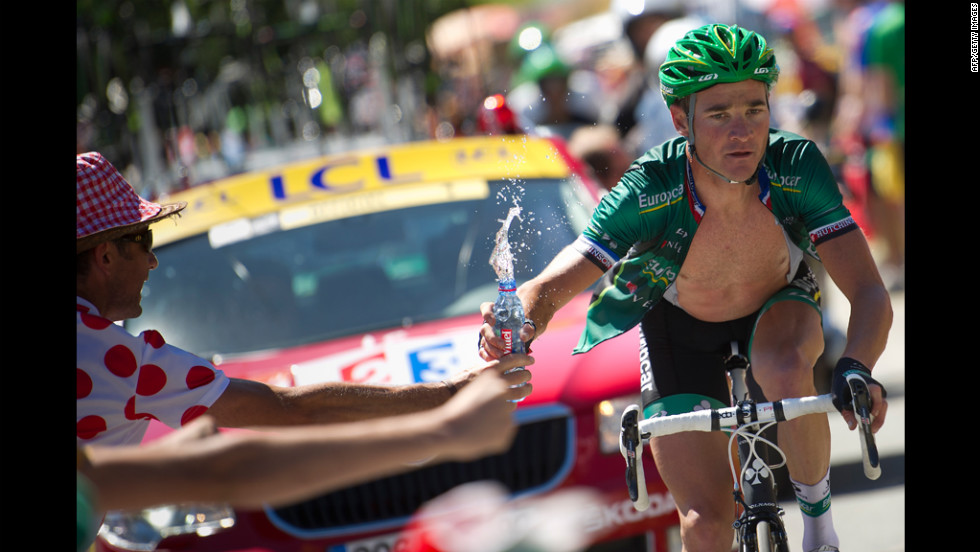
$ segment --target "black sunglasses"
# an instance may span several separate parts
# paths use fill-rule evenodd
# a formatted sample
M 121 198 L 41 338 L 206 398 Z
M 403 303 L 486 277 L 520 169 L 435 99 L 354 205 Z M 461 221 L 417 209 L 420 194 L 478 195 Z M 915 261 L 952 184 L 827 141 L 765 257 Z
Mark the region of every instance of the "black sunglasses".
M 125 241 L 137 243 L 143 245 L 146 251 L 151 251 L 153 241 L 151 229 L 147 229 L 138 233 L 124 235 L 117 239 L 120 241 Z

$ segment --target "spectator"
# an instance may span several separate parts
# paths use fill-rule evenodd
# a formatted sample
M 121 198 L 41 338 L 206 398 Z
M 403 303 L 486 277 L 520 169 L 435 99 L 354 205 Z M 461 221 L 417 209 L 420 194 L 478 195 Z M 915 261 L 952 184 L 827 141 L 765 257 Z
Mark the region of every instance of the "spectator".
M 668 21 L 684 16 L 686 12 L 682 0 L 611 0 L 610 9 L 622 24 L 623 34 L 630 46 L 634 56 L 635 64 L 634 78 L 627 83 L 629 90 L 624 96 L 624 100 L 615 121 L 616 126 L 622 136 L 626 136 L 638 122 L 637 108 L 647 90 L 648 82 L 648 73 L 644 65 L 644 58 L 648 43 L 660 27 Z
M 227 503 L 234 507 L 253 508 L 266 504 L 280 505 L 404 470 L 411 463 L 432 459 L 464 461 L 502 452 L 509 446 L 517 429 L 510 416 L 516 405 L 505 400 L 510 391 L 497 372 L 531 360 L 524 355 L 514 355 L 486 367 L 493 368 L 439 407 L 422 412 L 342 424 L 279 428 L 269 432 L 219 433 L 211 416 L 200 416 L 179 430 L 146 445 L 109 447 L 95 445 L 78 448 L 78 502 L 84 515 L 78 520 L 79 551 L 91 541 L 93 528 L 105 510 L 142 509 L 171 503 Z
M 904 217 L 904 170 L 905 162 L 904 118 L 905 21 L 904 2 L 889 2 L 872 20 L 865 46 L 866 67 L 864 94 L 868 121 L 869 163 L 871 182 L 871 201 L 872 213 L 886 250 L 883 256 L 882 273 L 892 290 L 904 288 L 904 256 L 905 252 Z
M 882 274 L 891 290 L 901 289 L 904 285 L 904 3 L 879 0 L 838 0 L 841 17 L 836 34 L 842 42 L 840 90 L 832 127 L 834 155 L 844 160 L 842 179 L 850 194 L 863 201 L 873 242 L 884 246 L 881 265 Z
M 635 125 L 625 134 L 624 141 L 631 150 L 641 153 L 668 140 L 677 136 L 677 132 L 673 125 L 670 113 L 661 95 L 658 73 L 660 65 L 665 61 L 667 53 L 677 40 L 690 30 L 700 27 L 704 22 L 698 17 L 686 16 L 670 20 L 660 25 L 648 41 L 643 54 L 646 79 L 646 85 L 635 108 Z
M 582 161 L 589 167 L 597 180 L 606 191 L 612 190 L 636 156 L 633 151 L 626 147 L 615 128 L 610 125 L 589 125 L 580 127 L 573 132 L 568 143 L 569 152 Z
M 583 125 L 595 124 L 598 119 L 598 110 L 588 95 L 573 89 L 569 81 L 573 76 L 573 68 L 559 54 L 546 36 L 542 36 L 541 41 L 527 44 L 519 60 L 517 70 L 512 79 L 512 89 L 507 95 L 507 102 L 514 110 L 517 116 L 539 130 L 543 128 L 559 134 L 567 139 L 575 129 Z
M 152 251 L 151 225 L 179 213 L 186 204 L 156 204 L 139 197 L 130 185 L 102 155 L 94 152 L 77 155 L 77 308 L 77 437 L 79 445 L 94 444 L 111 445 L 140 444 L 152 418 L 176 429 L 207 412 L 221 428 L 347 422 L 427 410 L 445 403 L 453 394 L 484 371 L 494 371 L 490 365 L 456 375 L 447 381 L 388 387 L 333 382 L 289 388 L 229 377 L 208 361 L 168 344 L 160 333 L 148 330 L 135 337 L 115 322 L 140 316 L 141 287 L 158 262 Z M 518 385 L 531 379 L 529 371 L 517 371 L 503 376 L 508 385 Z M 531 386 L 510 388 L 507 399 L 515 400 L 527 396 Z

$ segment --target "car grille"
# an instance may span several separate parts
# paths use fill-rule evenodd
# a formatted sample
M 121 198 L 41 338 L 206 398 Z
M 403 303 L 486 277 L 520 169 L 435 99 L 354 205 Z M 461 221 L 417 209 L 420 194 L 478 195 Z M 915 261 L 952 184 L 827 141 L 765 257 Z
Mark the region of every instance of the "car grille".
M 572 419 L 569 414 L 521 423 L 511 448 L 506 453 L 468 462 L 446 462 L 338 490 L 314 499 L 268 511 L 270 518 L 284 531 L 297 534 L 331 532 L 352 532 L 359 526 L 383 527 L 401 524 L 426 502 L 461 484 L 486 480 L 499 481 L 515 494 L 523 494 L 543 490 L 557 483 L 570 466 L 573 440 Z

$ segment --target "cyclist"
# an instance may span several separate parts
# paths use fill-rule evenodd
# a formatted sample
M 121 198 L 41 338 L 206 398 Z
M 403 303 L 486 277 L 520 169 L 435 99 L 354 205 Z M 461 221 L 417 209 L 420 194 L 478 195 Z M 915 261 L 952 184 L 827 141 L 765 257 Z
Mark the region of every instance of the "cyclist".
M 676 42 L 659 71 L 662 93 L 679 136 L 649 150 L 632 164 L 615 188 L 600 201 L 586 230 L 543 271 L 518 289 L 528 320 L 520 334 L 526 344 L 544 333 L 556 310 L 600 279 L 589 307 L 586 324 L 575 353 L 583 353 L 639 324 L 641 381 L 645 417 L 727 405 L 729 394 L 722 364 L 732 340 L 740 341 L 752 364 L 752 373 L 768 400 L 815 394 L 813 367 L 823 348 L 818 286 L 803 256 L 819 260 L 850 303 L 848 339 L 831 384 L 843 402 L 844 373 L 857 371 L 867 379 L 873 396 L 874 432 L 885 419 L 884 389 L 869 375 L 885 345 L 892 318 L 891 304 L 864 236 L 845 207 L 830 168 L 813 142 L 770 127 L 769 91 L 779 74 L 773 51 L 760 34 L 734 26 L 711 24 L 690 31 Z M 728 550 L 734 537 L 731 522 L 731 481 L 724 434 L 691 432 L 650 440 L 654 460 L 678 507 L 684 550 Z M 830 510 L 829 465 L 830 432 L 826 416 L 806 416 L 780 425 L 778 437 L 804 518 L 803 551 L 839 550 Z M 487 359 L 502 355 L 502 341 L 493 335 L 490 303 L 482 306 L 485 322 L 480 331 L 480 354 Z M 843 416 L 853 430 L 854 414 L 843 409 Z

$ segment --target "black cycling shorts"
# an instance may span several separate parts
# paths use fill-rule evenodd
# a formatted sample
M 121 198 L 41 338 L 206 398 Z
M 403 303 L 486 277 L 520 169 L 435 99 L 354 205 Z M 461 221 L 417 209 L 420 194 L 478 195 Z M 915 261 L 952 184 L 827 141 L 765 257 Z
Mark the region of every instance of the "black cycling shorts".
M 705 322 L 692 317 L 682 309 L 662 299 L 646 313 L 640 324 L 640 350 L 641 392 L 645 418 L 666 414 L 674 414 L 707 408 L 718 408 L 730 406 L 730 392 L 723 362 L 732 353 L 731 342 L 737 342 L 740 350 L 749 356 L 756 326 L 761 315 L 777 302 L 785 300 L 795 300 L 810 304 L 820 313 L 820 292 L 815 278 L 806 262 L 801 262 L 793 281 L 770 298 L 757 312 L 738 319 L 724 322 Z

